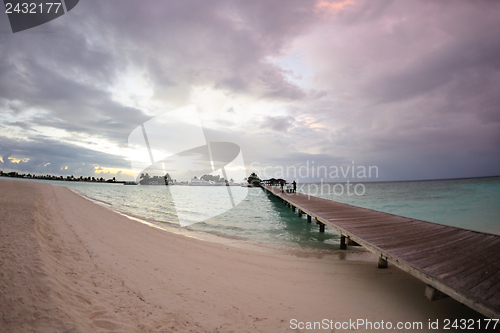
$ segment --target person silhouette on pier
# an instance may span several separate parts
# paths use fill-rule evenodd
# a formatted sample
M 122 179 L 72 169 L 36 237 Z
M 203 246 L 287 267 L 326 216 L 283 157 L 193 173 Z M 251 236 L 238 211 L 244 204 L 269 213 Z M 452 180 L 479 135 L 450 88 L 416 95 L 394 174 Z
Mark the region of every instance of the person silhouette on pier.
M 296 191 L 296 188 L 297 184 L 295 180 L 294 180 L 292 184 L 293 186 L 293 193 L 297 192 Z
M 285 181 L 284 180 L 280 180 L 281 192 L 282 194 L 284 191 L 284 185 Z

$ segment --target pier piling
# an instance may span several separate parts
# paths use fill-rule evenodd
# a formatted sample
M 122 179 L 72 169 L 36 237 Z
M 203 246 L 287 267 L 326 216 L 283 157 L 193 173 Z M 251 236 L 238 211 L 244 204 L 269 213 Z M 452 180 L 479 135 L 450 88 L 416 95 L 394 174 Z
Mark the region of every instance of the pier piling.
M 349 238 L 348 239 L 347 245 L 352 246 L 361 246 L 361 245 L 354 241 Z
M 346 237 L 343 235 L 341 235 L 340 240 L 340 248 L 341 250 L 345 250 L 347 248 L 345 240 L 346 240 Z
M 378 268 L 384 269 L 388 267 L 388 263 L 387 260 L 386 260 L 381 257 L 379 257 L 378 266 Z
M 444 293 L 443 293 L 430 285 L 427 285 L 424 293 L 427 298 L 432 301 L 442 299 L 449 297 L 449 296 Z

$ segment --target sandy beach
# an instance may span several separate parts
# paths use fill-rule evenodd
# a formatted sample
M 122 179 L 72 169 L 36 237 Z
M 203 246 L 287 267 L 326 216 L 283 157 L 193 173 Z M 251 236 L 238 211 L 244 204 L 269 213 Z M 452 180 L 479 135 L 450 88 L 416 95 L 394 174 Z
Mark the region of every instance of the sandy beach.
M 432 302 L 424 297 L 425 284 L 396 268 L 377 269 L 376 259 L 361 261 L 339 260 L 337 256 L 310 256 L 270 250 L 261 251 L 174 234 L 139 223 L 79 196 L 65 187 L 20 180 L 0 179 L 0 291 L 0 332 L 265 332 L 308 331 L 341 332 L 349 329 L 335 328 L 334 324 L 362 320 L 374 323 L 392 322 L 394 332 L 409 330 L 395 328 L 398 322 L 420 322 L 424 325 L 418 331 L 450 331 L 428 329 L 428 323 L 459 318 L 469 319 L 484 318 L 476 312 L 450 298 Z M 307 330 L 307 322 L 323 322 L 326 318 L 333 326 L 316 330 Z M 357 331 L 371 331 L 363 325 Z

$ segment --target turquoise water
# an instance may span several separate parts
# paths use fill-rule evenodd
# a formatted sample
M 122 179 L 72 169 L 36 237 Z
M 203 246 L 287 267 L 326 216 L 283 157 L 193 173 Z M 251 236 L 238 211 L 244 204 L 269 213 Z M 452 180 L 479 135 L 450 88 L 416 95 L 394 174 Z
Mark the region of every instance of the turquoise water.
M 475 179 L 405 182 L 367 183 L 357 189 L 359 195 L 347 194 L 346 184 L 323 186 L 322 192 L 318 184 L 299 184 L 298 191 L 332 200 L 414 218 L 486 232 L 500 234 L 500 177 Z M 260 243 L 279 248 L 333 249 L 338 247 L 340 236 L 327 227 L 324 234 L 318 232 L 318 225 L 306 223 L 305 216 L 301 218 L 274 198 L 267 196 L 261 188 L 249 188 L 231 187 L 231 191 L 248 191 L 246 198 L 237 206 L 208 220 L 185 227 L 190 230 L 206 232 L 229 238 L 239 239 L 255 243 Z M 62 185 L 109 208 L 134 217 L 142 219 L 161 227 L 179 228 L 176 212 L 169 189 L 164 186 L 126 186 L 119 184 L 110 184 L 67 182 L 49 182 L 56 185 Z M 212 187 L 190 187 L 176 186 L 176 193 L 196 190 L 198 199 L 186 206 L 194 217 L 202 211 L 212 209 L 218 205 L 217 190 Z M 341 185 L 345 192 L 339 196 Z

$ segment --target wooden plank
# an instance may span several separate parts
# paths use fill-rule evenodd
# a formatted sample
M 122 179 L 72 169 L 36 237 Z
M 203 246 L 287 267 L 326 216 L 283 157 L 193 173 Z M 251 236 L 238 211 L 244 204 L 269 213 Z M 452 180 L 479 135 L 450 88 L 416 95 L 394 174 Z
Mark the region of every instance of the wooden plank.
M 404 224 L 396 228 L 394 228 L 398 226 L 393 223 L 387 222 L 388 223 L 378 220 L 372 220 L 377 223 L 374 223 L 371 221 L 360 222 L 359 224 L 353 223 L 345 223 L 339 222 L 333 223 L 329 220 L 327 220 L 328 223 L 334 225 L 341 227 L 347 228 L 355 232 L 362 234 L 372 235 L 371 238 L 375 239 L 383 235 L 387 235 L 387 231 L 393 232 L 397 229 L 397 233 L 401 233 L 417 226 L 418 225 L 412 223 Z
M 432 247 L 426 247 L 422 246 L 419 248 L 411 249 L 413 248 L 404 248 L 404 243 L 403 246 L 399 246 L 399 244 L 395 244 L 395 248 L 390 250 L 395 254 L 400 254 L 404 256 L 405 260 L 410 260 L 415 261 L 420 259 L 422 255 L 432 255 L 436 251 L 440 251 L 441 248 L 445 248 L 451 246 L 459 246 L 461 242 L 477 235 L 473 233 L 465 233 L 453 230 L 446 227 L 445 228 L 433 233 L 428 233 L 422 236 L 422 244 L 426 244 L 434 238 L 440 238 L 441 241 L 436 245 Z
M 407 236 L 407 238 L 401 238 L 397 239 L 395 236 L 393 239 L 388 238 L 378 239 L 367 238 L 367 241 L 377 245 L 377 246 L 385 248 L 385 250 L 394 254 L 404 251 L 407 253 L 414 253 L 439 244 L 441 241 L 442 237 L 446 237 L 452 235 L 456 231 L 447 229 L 443 229 L 433 233 L 428 231 L 421 232 L 413 237 Z M 397 240 L 399 244 L 396 249 L 395 245 L 394 245 Z
M 496 244 L 500 243 L 500 239 L 494 238 L 487 241 L 482 241 L 482 238 L 480 234 L 476 234 L 466 240 L 456 248 L 454 247 L 450 249 L 444 248 L 446 253 L 440 255 L 441 260 L 439 263 L 432 265 L 421 264 L 422 267 L 431 272 L 441 272 L 448 271 L 455 266 L 467 267 L 465 266 L 469 261 L 473 262 L 477 262 L 477 258 L 481 255 L 481 252 L 485 250 L 486 246 L 493 246 Z M 420 262 L 425 263 L 425 261 L 412 260 L 412 262 L 419 264 Z
M 441 267 L 441 273 L 437 275 L 440 279 L 449 281 L 451 283 L 455 282 L 457 276 L 461 276 L 470 272 L 474 272 L 478 269 L 477 265 L 471 266 L 467 266 L 457 265 L 454 267 L 449 268 L 447 267 Z M 484 267 L 490 263 L 495 261 L 499 258 L 496 256 L 491 256 L 490 249 L 486 248 L 479 247 L 474 250 L 471 258 L 478 264 Z M 456 259 L 458 264 L 463 258 L 461 257 Z M 498 240 L 496 242 L 498 245 Z
M 487 297 L 486 300 L 487 301 L 493 304 L 499 308 L 500 308 L 500 283 L 496 282 L 491 289 L 491 296 Z M 497 277 L 498 279 L 498 275 L 497 273 Z
M 474 296 L 482 298 L 488 301 L 493 302 L 496 300 L 500 300 L 500 271 L 496 266 L 496 270 L 492 271 L 495 272 L 486 279 L 484 279 L 481 283 L 477 284 L 472 288 L 468 291 Z
M 373 228 L 374 225 L 387 224 L 391 225 L 396 226 L 404 225 L 408 223 L 412 223 L 416 220 L 412 219 L 399 219 L 392 217 L 386 217 L 379 214 L 371 216 L 353 217 L 341 217 L 337 215 L 331 214 L 321 214 L 321 217 L 327 220 L 332 223 L 341 223 L 345 225 L 354 226 L 352 227 L 364 225 Z
M 451 257 L 443 258 L 440 260 L 435 259 L 426 261 L 422 263 L 411 263 L 420 269 L 429 273 L 444 281 L 457 287 L 457 285 L 450 278 L 450 273 L 462 280 L 465 276 L 469 280 L 475 280 L 475 276 L 478 266 L 475 256 L 481 253 L 476 249 L 470 249 L 474 256 L 467 257 L 462 253 L 456 253 L 456 257 Z M 464 272 L 471 268 L 473 267 L 470 272 L 464 275 Z M 460 261 L 456 259 L 460 257 Z M 434 257 L 440 258 L 437 255 Z
M 416 264 L 420 264 L 418 266 L 425 265 L 420 263 L 423 260 L 432 256 L 441 255 L 441 254 L 446 255 L 447 253 L 451 256 L 455 256 L 456 251 L 460 251 L 463 247 L 463 241 L 466 241 L 471 238 L 480 239 L 477 235 L 471 234 L 457 233 L 453 235 L 446 237 L 442 237 L 438 245 L 418 248 L 413 249 L 405 249 L 401 247 L 391 252 L 395 254 L 401 255 L 401 257 Z
M 458 266 L 453 270 L 441 274 L 443 280 L 457 288 L 468 290 L 473 286 L 477 285 L 483 282 L 491 272 L 496 272 L 498 269 L 498 257 L 488 257 L 483 254 L 482 253 L 483 258 L 474 262 L 469 262 L 468 265 L 462 267 Z
M 494 289 L 495 286 L 500 286 L 500 278 L 499 273 L 500 275 L 500 271 L 497 266 L 496 269 L 492 270 L 494 272 L 488 278 L 484 279 L 481 283 L 477 284 L 468 290 L 471 294 L 475 295 L 479 295 L 480 294 L 485 296 L 488 298 L 495 294 L 495 293 L 499 291 Z
M 444 228 L 437 227 L 432 229 L 426 227 L 424 228 L 420 227 L 417 221 L 413 223 L 409 223 L 398 228 L 394 228 L 394 226 L 390 226 L 389 228 L 385 230 L 383 236 L 379 236 L 378 233 L 371 233 L 366 239 L 371 242 L 383 243 L 384 240 L 394 240 L 390 243 L 395 243 L 395 241 L 402 246 L 409 243 L 410 241 L 417 240 L 421 241 L 432 238 L 438 237 L 444 235 L 450 234 L 451 230 Z M 388 230 L 390 231 L 392 227 L 392 233 L 387 233 Z

